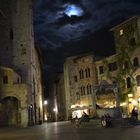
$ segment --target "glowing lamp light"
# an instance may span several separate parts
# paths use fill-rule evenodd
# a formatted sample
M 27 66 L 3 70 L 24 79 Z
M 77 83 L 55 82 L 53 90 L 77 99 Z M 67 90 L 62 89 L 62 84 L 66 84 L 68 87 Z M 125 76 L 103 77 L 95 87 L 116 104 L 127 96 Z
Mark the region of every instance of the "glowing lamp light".
M 135 107 L 137 104 L 136 100 L 132 100 L 132 103 Z
M 57 113 L 58 111 L 58 109 L 57 108 L 53 108 L 53 111 Z
M 133 97 L 133 94 L 128 94 L 129 99 L 130 98 Z
M 124 102 L 120 104 L 120 106 L 124 106 L 128 103 Z
M 46 99 L 44 102 L 44 105 L 47 105 L 48 103 Z
M 83 15 L 84 13 L 84 11 L 79 7 L 75 5 L 70 5 L 65 9 L 64 13 L 68 16 L 70 17 L 73 16 L 79 16 L 79 17 Z

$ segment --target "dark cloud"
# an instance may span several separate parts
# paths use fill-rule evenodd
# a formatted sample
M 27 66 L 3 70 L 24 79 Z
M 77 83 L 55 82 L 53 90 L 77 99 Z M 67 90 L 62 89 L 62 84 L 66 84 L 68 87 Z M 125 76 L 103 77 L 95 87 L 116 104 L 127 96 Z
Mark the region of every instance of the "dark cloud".
M 36 41 L 42 46 L 51 47 L 61 47 L 61 46 L 65 41 L 69 42 L 75 40 L 79 40 L 83 38 L 83 36 L 88 35 L 88 33 L 94 32 L 99 29 L 105 26 L 110 25 L 111 28 L 112 21 L 120 21 L 120 19 L 126 19 L 132 16 L 138 14 L 136 15 L 140 14 L 140 1 L 138 0 L 85 0 L 67 0 L 69 1 L 63 0 L 37 0 L 35 1 L 34 12 L 35 37 Z M 70 18 L 66 15 L 64 13 L 65 8 L 70 4 L 75 4 L 81 7 L 85 12 L 85 13 L 82 17 L 73 16 Z
M 113 39 L 112 35 L 108 30 L 112 27 L 126 19 L 127 19 L 135 15 L 140 15 L 140 0 L 35 0 L 34 7 L 34 18 L 35 40 L 36 42 L 41 49 L 43 53 L 43 62 L 51 67 L 51 63 L 54 66 L 58 65 L 62 62 L 64 57 L 74 54 L 91 51 L 93 51 L 102 55 L 106 55 L 110 54 L 114 52 L 113 47 Z M 68 17 L 64 12 L 68 5 L 74 4 L 82 9 L 85 13 L 81 16 L 76 16 Z M 55 59 L 52 62 L 52 58 Z M 44 67 L 47 68 L 49 67 Z
M 51 74 L 58 71 L 62 71 L 62 67 L 63 63 L 65 57 L 82 53 L 93 52 L 97 55 L 101 55 L 105 56 L 113 54 L 115 50 L 113 39 L 113 36 L 109 29 L 123 21 L 135 15 L 140 15 L 140 0 L 34 0 L 34 22 L 35 40 L 41 50 L 41 54 L 44 65 L 43 66 L 43 75 L 48 78 Z M 68 5 L 74 4 L 82 9 L 85 13 L 81 16 L 72 16 L 70 19 L 64 12 Z M 44 84 L 49 84 L 46 82 L 50 81 L 44 78 Z

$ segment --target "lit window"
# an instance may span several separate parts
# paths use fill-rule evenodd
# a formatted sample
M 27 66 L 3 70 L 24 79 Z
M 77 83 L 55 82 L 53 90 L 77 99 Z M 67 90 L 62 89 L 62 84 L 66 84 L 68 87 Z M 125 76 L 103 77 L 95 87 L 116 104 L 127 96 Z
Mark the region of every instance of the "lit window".
M 123 35 L 123 29 L 120 30 L 120 35 Z

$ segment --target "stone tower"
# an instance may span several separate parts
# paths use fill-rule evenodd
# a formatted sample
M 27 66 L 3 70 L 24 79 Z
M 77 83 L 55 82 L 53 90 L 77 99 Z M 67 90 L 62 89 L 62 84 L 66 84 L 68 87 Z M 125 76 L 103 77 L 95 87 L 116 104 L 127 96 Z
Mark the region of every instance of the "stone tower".
M 33 22 L 33 12 L 32 14 L 33 6 L 33 1 L 31 0 L 1 0 L 0 3 L 0 28 L 2 32 L 0 34 L 1 37 L 0 42 L 0 65 L 11 69 L 12 74 L 12 70 L 19 75 L 18 82 L 14 83 L 12 79 L 11 78 L 11 83 L 7 82 L 8 88 L 11 90 L 8 94 L 4 84 L 1 79 L 2 86 L 1 84 L 1 94 L 0 99 L 3 100 L 7 98 L 7 99 L 16 98 L 18 106 L 18 109 L 16 113 L 18 117 L 20 116 L 22 117 L 18 119 L 18 125 L 20 125 L 24 127 L 28 125 L 33 125 L 31 124 L 38 123 L 41 119 L 42 121 L 42 111 L 43 113 L 42 106 L 42 89 L 41 80 L 40 59 L 40 55 L 34 46 Z M 18 83 L 18 87 L 22 86 L 22 90 L 20 91 L 19 92 L 17 88 L 14 92 L 14 86 Z M 0 77 L 2 79 L 6 76 L 10 79 L 6 72 L 2 72 L 4 73 L 3 77 Z
M 31 102 L 32 98 L 33 90 L 33 76 L 32 74 L 34 54 L 33 56 L 34 43 L 33 28 L 33 24 L 32 3 L 33 5 L 32 0 L 13 0 L 13 8 L 14 6 L 13 13 L 13 17 L 12 21 L 13 29 L 13 66 L 14 70 L 18 72 L 21 76 L 22 82 L 27 83 L 28 85 L 28 101 L 26 102 Z

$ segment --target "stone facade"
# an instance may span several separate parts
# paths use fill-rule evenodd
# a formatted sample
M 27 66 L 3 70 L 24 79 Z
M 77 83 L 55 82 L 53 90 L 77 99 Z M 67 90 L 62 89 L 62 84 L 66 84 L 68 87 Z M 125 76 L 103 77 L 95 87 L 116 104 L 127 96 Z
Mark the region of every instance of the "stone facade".
M 140 54 L 140 17 L 136 16 L 118 25 L 111 30 L 115 33 L 114 34 L 116 49 L 117 58 L 118 68 L 117 81 L 119 80 L 121 84 L 120 86 L 119 84 L 121 95 L 121 105 L 124 113 L 126 113 L 129 117 L 134 106 L 137 106 L 139 109 L 139 104 L 138 99 L 140 96 L 140 92 L 139 88 L 140 84 L 140 69 L 139 65 L 140 59 L 139 52 Z M 118 76 L 121 74 L 121 77 Z
M 0 104 L 1 114 L 0 121 L 0 125 L 10 125 L 23 126 L 23 127 L 28 125 L 28 118 L 27 101 L 27 85 L 22 83 L 21 82 L 21 77 L 15 72 L 10 68 L 0 67 L 0 74 L 1 72 L 0 79 L 0 98 L 1 102 Z M 14 107 L 14 102 L 12 102 L 12 100 L 13 98 L 17 100 L 17 104 L 15 109 L 13 111 L 13 107 L 10 111 L 10 106 L 8 106 L 7 102 L 9 102 L 9 104 Z M 4 121 L 3 119 L 4 117 Z
M 6 73 L 9 73 L 8 70 L 12 71 L 10 75 L 1 75 L 2 80 L 6 76 L 8 77 L 8 82 L 7 86 L 2 84 L 0 92 L 2 97 L 1 96 L 1 101 L 3 104 L 4 97 L 10 97 L 9 99 L 15 97 L 18 102 L 17 107 L 19 121 L 14 125 L 24 127 L 38 123 L 43 120 L 42 97 L 41 71 L 40 67 L 41 67 L 40 59 L 39 58 L 40 56 L 37 49 L 35 49 L 34 44 L 33 24 L 32 5 L 32 0 L 9 0 L 11 1 L 5 0 L 0 0 L 0 29 L 2 29 L 0 42 L 0 65 L 5 67 Z M 15 85 L 13 77 L 9 77 L 11 75 L 16 75 L 20 75 L 18 79 L 21 83 L 17 83 L 17 89 Z M 7 90 L 9 90 L 12 89 L 8 96 Z M 9 122 L 12 120 L 6 120 Z M 19 99 L 19 94 L 21 94 Z M 9 123 L 4 123 L 7 124 Z
M 89 54 L 85 54 L 85 55 L 76 56 L 74 57 L 70 57 L 65 60 L 64 67 L 64 80 L 65 90 L 67 113 L 67 118 L 71 116 L 72 113 L 74 118 L 75 115 L 77 115 L 80 117 L 82 113 L 82 111 L 86 111 L 88 114 L 92 116 L 93 114 L 93 103 L 92 99 L 93 85 L 95 85 L 97 81 L 96 76 L 95 68 L 94 63 L 94 56 Z M 78 112 L 75 111 L 79 110 L 78 111 Z

